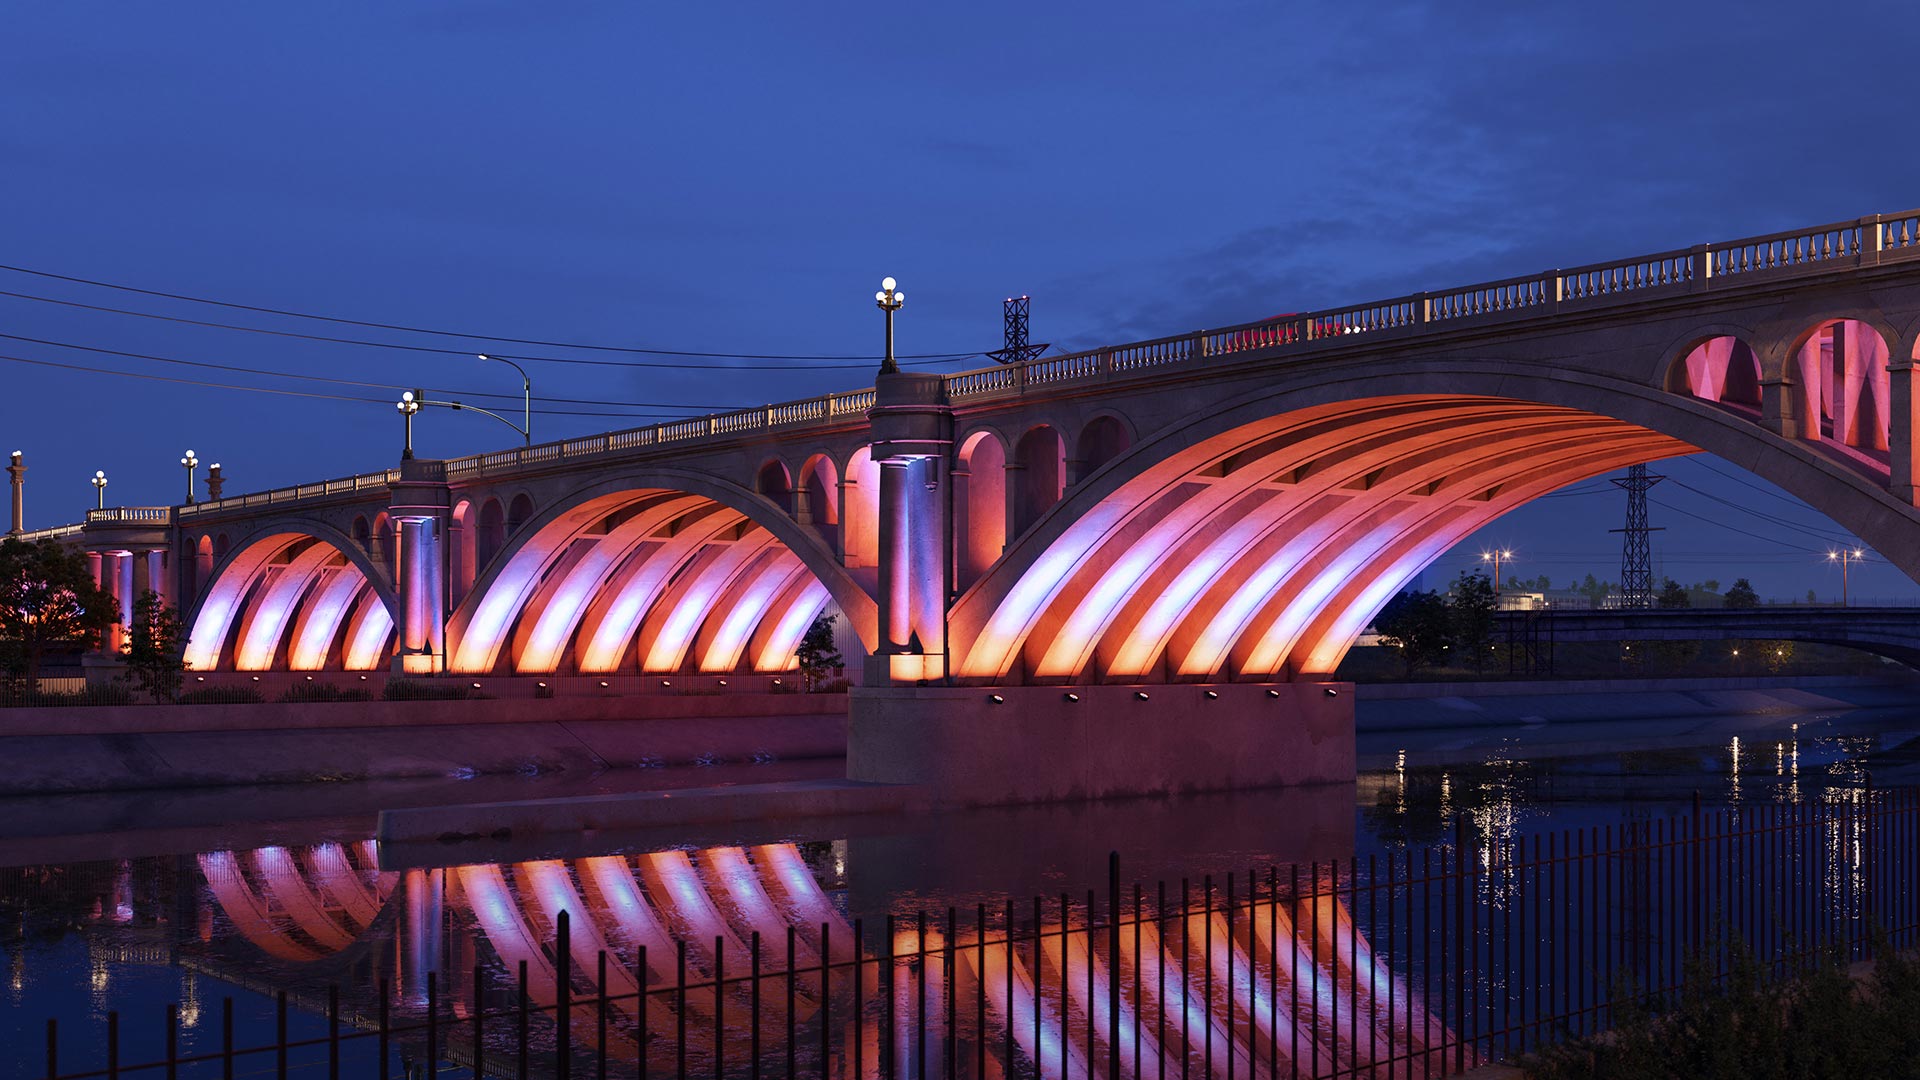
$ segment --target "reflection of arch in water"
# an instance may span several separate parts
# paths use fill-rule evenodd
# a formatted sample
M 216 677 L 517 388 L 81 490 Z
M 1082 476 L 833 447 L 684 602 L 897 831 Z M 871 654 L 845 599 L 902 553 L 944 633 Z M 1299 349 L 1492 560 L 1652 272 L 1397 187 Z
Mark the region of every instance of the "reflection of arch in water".
M 374 924 L 396 884 L 397 874 L 378 870 L 373 844 L 369 841 L 350 846 L 328 843 L 300 849 L 270 846 L 247 852 L 222 851 L 199 854 L 197 861 L 214 899 L 242 937 L 277 959 L 306 964 L 346 950 Z
M 1394 1060 L 1409 1075 L 1438 1075 L 1424 1066 L 1452 1037 L 1364 938 L 1336 894 L 1240 904 L 1232 917 L 1212 908 L 1124 924 L 1119 954 L 1109 951 L 1105 930 L 1074 929 L 1064 918 L 1018 930 L 1011 946 L 1001 934 L 946 936 L 929 926 L 922 963 L 920 928 L 901 922 L 890 946 L 895 1016 L 928 1018 L 927 1045 L 958 1038 L 1003 1059 L 1009 1039 L 1024 1062 L 995 1060 L 998 1070 L 1068 1080 L 1104 1075 L 1116 1051 L 1126 1075 L 1157 1076 L 1159 1071 L 1253 1076 L 1265 1060 L 1311 1073 L 1371 1074 Z M 553 943 L 559 915 L 568 912 L 574 1001 L 592 998 L 603 951 L 617 1024 L 609 1051 L 628 1060 L 645 1046 L 650 1064 L 673 1067 L 674 1035 L 685 1026 L 690 1056 L 707 1060 L 717 1048 L 737 1063 L 749 1052 L 752 990 L 742 979 L 717 997 L 710 981 L 721 958 L 730 981 L 747 974 L 750 942 L 759 935 L 761 974 L 779 980 L 780 991 L 759 995 L 762 1044 L 775 1048 L 789 1023 L 834 1032 L 830 1074 L 868 1080 L 883 1073 L 909 1075 L 922 1037 L 909 1023 L 898 1024 L 890 1048 L 880 1021 L 884 959 L 856 953 L 852 931 L 793 843 L 459 867 L 434 876 L 447 914 L 465 923 L 509 973 L 526 963 L 531 1002 L 550 1011 L 558 1001 Z M 275 959 L 302 964 L 337 953 L 364 934 L 395 894 L 398 875 L 374 871 L 371 844 L 213 853 L 199 857 L 211 893 L 241 934 Z M 982 1000 L 989 1028 L 977 1031 L 971 1010 L 958 1009 L 953 1033 L 940 1028 L 949 992 L 955 1002 Z M 1118 1044 L 1110 1044 L 1109 992 L 1117 964 L 1122 989 Z M 787 1013 L 784 977 L 789 927 L 794 940 L 793 1014 Z M 574 1030 L 589 1039 L 598 1016 L 591 1005 L 575 1005 Z M 823 925 L 835 968 L 823 996 L 819 968 Z M 676 993 L 678 943 L 684 941 L 689 989 L 682 1002 Z M 726 1044 L 716 1048 L 712 1031 L 724 1008 Z M 648 989 L 643 1037 L 638 993 Z M 852 1000 L 855 977 L 863 986 L 859 1011 Z M 458 1014 L 469 1014 L 471 1002 L 449 1001 Z

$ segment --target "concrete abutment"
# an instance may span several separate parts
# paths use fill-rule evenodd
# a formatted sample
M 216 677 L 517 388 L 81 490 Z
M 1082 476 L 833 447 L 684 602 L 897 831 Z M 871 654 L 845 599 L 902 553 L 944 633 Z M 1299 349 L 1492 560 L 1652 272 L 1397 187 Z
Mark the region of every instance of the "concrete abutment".
M 1265 684 L 1192 684 L 1072 687 L 856 687 L 851 691 L 847 767 L 850 780 L 919 785 L 935 806 L 974 806 L 1176 794 L 1237 789 L 1353 782 L 1355 775 L 1353 686 L 1335 681 Z

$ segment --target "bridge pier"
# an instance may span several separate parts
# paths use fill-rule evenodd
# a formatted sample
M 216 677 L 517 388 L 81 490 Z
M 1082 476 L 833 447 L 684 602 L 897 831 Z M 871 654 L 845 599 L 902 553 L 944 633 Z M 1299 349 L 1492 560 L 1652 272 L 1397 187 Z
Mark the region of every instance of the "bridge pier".
M 878 519 L 879 653 L 867 658 L 864 676 L 870 686 L 943 678 L 947 670 L 946 640 L 947 600 L 953 578 L 953 543 L 946 464 L 952 447 L 952 410 L 947 401 L 943 376 L 923 373 L 896 373 L 877 376 L 874 407 L 868 412 L 873 434 L 872 457 L 879 466 Z
M 855 687 L 850 694 L 847 771 L 852 780 L 919 785 L 938 806 L 969 806 L 1166 795 L 1207 791 L 1353 782 L 1356 773 L 1352 684 L 1330 682 L 1266 684 L 1170 684 L 1073 687 Z
M 403 460 L 401 481 L 393 487 L 389 511 L 398 539 L 394 564 L 397 591 L 402 607 L 398 650 L 391 668 L 395 675 L 431 674 L 446 670 L 445 636 L 448 601 L 444 546 L 442 540 L 452 506 L 443 462 L 419 459 Z

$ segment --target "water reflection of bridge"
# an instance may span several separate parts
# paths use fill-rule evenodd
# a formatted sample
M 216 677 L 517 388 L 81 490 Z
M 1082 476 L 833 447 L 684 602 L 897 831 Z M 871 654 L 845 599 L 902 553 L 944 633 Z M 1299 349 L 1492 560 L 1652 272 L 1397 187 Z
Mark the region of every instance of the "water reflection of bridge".
M 486 1058 L 510 1046 L 513 1008 L 524 990 L 552 1054 L 554 1017 L 565 1009 L 579 1054 L 590 1057 L 601 1033 L 603 986 L 607 1056 L 631 1071 L 644 1048 L 649 1071 L 678 1070 L 687 1059 L 710 1074 L 721 1063 L 856 1078 L 930 1075 L 951 1058 L 956 1076 L 1085 1078 L 1106 1075 L 1116 1053 L 1124 1075 L 1287 1075 L 1374 1074 L 1398 1057 L 1395 1075 L 1438 1075 L 1453 1059 L 1432 1052 L 1450 1040 L 1416 993 L 1380 959 L 1336 893 L 1280 890 L 1225 906 L 1214 891 L 1188 905 L 1134 897 L 1123 906 L 1119 934 L 1103 923 L 1105 903 L 1054 904 L 888 920 L 884 928 L 849 920 L 831 894 L 833 849 L 785 843 L 396 871 L 380 870 L 372 843 L 214 852 L 197 857 L 212 905 L 287 985 L 312 984 L 311 973 L 353 969 L 394 985 L 397 1014 L 420 1015 L 432 972 L 444 1047 L 471 1066 L 473 1014 L 487 1013 Z

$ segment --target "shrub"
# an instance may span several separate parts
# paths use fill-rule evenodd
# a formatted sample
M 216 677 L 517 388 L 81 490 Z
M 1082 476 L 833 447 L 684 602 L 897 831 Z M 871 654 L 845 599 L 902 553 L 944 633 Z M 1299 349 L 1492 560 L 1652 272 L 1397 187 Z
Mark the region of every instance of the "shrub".
M 201 687 L 181 693 L 178 700 L 180 704 L 201 705 L 228 704 L 258 704 L 263 702 L 264 698 L 260 690 L 253 685 L 216 685 Z
M 356 686 L 343 687 L 331 683 L 315 682 L 303 682 L 295 684 L 278 700 L 289 703 L 369 702 L 374 697 L 368 688 Z
M 471 700 L 484 699 L 490 696 L 475 690 L 467 684 L 454 681 L 391 679 L 385 685 L 382 696 L 385 701 L 416 701 Z
M 131 689 L 119 682 L 100 686 L 91 686 L 80 690 L 47 692 L 15 686 L 0 695 L 0 707 L 73 707 L 107 705 L 124 705 L 133 703 L 134 697 Z
M 1876 944 L 1877 965 L 1869 981 L 1855 982 L 1841 958 L 1829 956 L 1813 972 L 1782 981 L 1769 981 L 1762 965 L 1745 951 L 1736 951 L 1729 971 L 1718 979 L 1709 963 L 1692 963 L 1678 1000 L 1663 1008 L 1635 1005 L 1619 1008 L 1612 1031 L 1550 1047 L 1524 1063 L 1532 1080 L 1601 1080 L 1614 1077 L 1654 1080 L 1745 1080 L 1749 1078 L 1909 1076 L 1920 1053 L 1920 963 L 1884 948 L 1883 942 Z M 1615 1000 L 1633 1000 L 1630 987 L 1614 993 Z

